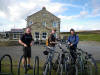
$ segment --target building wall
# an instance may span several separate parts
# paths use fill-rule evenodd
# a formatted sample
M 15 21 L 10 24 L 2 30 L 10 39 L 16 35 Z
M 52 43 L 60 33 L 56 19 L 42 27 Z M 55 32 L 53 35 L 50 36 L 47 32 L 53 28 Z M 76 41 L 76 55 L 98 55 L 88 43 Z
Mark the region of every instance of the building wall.
M 10 33 L 8 34 L 9 36 L 9 40 L 19 40 L 20 38 L 23 34 L 24 33 Z
M 47 32 L 48 35 L 46 36 L 49 36 L 52 28 L 56 29 L 57 31 L 57 37 L 61 36 L 60 35 L 60 19 L 48 11 L 47 11 L 45 7 L 43 8 L 42 9 L 42 10 L 38 11 L 40 12 L 37 12 L 34 14 L 27 17 L 27 26 L 31 27 L 32 32 L 31 32 L 35 40 L 35 35 L 34 37 L 35 32 L 39 32 L 40 34 L 40 39 L 38 40 L 42 40 L 42 34 L 43 32 Z M 54 25 L 58 25 L 56 27 L 52 26 Z

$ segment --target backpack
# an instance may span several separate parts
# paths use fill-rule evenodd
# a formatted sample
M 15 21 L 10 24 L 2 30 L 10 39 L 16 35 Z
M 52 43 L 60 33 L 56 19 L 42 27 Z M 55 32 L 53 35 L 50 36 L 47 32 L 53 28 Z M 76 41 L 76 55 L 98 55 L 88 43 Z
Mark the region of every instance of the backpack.
M 49 39 L 46 39 L 46 46 L 49 46 Z

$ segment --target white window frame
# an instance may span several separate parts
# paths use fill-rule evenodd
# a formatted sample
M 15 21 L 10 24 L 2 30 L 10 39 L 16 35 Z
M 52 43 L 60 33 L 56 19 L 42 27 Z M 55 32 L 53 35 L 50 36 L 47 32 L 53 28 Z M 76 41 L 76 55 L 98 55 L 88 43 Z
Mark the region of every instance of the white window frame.
M 46 26 L 46 21 L 43 21 L 42 24 L 44 26 Z
M 47 15 L 45 14 L 44 12 L 43 17 Z
M 57 32 L 56 34 L 56 38 L 58 38 Z
M 28 25 L 32 25 L 34 23 L 31 21 L 29 21 Z
M 6 33 L 4 33 L 4 37 L 6 37 Z
M 42 40 L 46 40 L 47 39 L 47 35 L 49 35 L 45 32 L 42 33 Z M 46 35 L 46 38 L 43 38 L 44 34 L 43 36 L 43 33 L 46 33 L 45 37 Z
M 34 34 L 35 41 L 36 39 L 40 40 L 40 33 L 38 31 L 39 35 L 39 38 L 36 38 L 36 33 L 35 35 L 36 31 Z
M 20 39 L 17 37 L 15 38 L 14 35 L 18 35 L 18 33 L 13 33 L 13 39 Z
M 58 23 L 55 21 L 53 21 L 52 26 L 54 27 L 58 27 Z

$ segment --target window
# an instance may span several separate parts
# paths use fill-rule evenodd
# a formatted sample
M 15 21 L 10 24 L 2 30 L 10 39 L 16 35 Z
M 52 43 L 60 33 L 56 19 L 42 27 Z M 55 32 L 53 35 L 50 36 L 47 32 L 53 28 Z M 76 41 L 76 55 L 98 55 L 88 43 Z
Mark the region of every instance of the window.
M 29 25 L 32 25 L 34 23 L 31 21 L 29 21 Z
M 57 22 L 54 21 L 53 23 L 53 27 L 57 27 Z
M 20 33 L 19 38 L 22 37 L 23 34 L 21 34 Z
M 41 23 L 43 24 L 41 25 L 46 26 L 46 22 L 45 21 Z
M 46 39 L 47 33 L 45 32 L 42 33 L 42 38 L 45 39 Z
M 13 34 L 13 39 L 18 39 L 18 34 Z
M 39 32 L 35 32 L 35 38 L 38 39 L 39 39 Z
M 6 35 L 7 39 L 9 36 L 9 34 L 7 32 Z
M 46 16 L 46 14 L 43 14 L 43 16 Z

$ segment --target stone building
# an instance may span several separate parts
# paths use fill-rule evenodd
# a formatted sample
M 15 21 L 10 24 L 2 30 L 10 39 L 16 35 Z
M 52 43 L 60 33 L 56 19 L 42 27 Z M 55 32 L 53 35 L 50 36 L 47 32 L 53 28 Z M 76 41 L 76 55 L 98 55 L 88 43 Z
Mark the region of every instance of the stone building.
M 11 29 L 10 31 L 6 31 L 5 34 L 5 38 L 11 40 L 19 40 L 19 38 L 23 35 L 24 31 L 23 29 Z
M 60 36 L 60 18 L 57 17 L 51 13 L 52 12 L 47 11 L 45 7 L 43 7 L 42 10 L 39 11 L 27 17 L 26 22 L 27 20 L 27 27 L 30 27 L 31 28 L 31 32 L 34 39 L 35 40 L 42 40 L 42 41 L 47 39 L 50 34 L 51 30 L 52 29 L 56 29 L 56 33 L 57 31 L 56 36 L 57 37 L 59 38 Z

